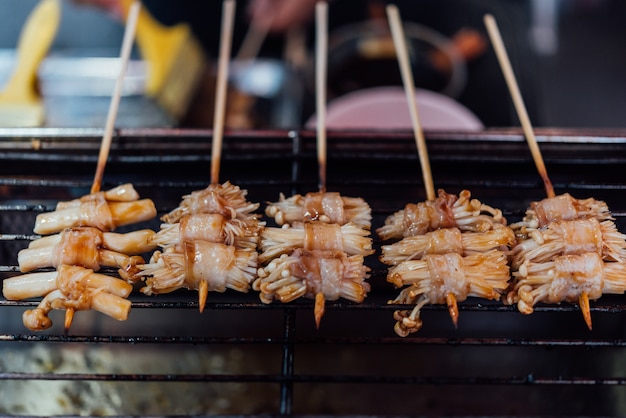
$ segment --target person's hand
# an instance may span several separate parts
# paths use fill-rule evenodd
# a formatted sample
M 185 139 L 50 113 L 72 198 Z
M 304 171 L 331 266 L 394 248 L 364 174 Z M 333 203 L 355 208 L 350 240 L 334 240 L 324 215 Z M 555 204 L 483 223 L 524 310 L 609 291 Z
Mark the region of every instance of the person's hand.
M 266 29 L 270 32 L 285 32 L 293 28 L 301 26 L 313 19 L 315 6 L 317 0 L 250 0 L 247 11 L 251 23 L 260 28 Z

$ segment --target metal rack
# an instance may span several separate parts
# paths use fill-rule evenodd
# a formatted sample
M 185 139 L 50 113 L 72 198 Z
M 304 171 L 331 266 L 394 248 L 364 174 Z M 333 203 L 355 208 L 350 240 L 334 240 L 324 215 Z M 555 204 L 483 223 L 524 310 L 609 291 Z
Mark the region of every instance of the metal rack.
M 63 333 L 61 316 L 53 316 L 54 326 L 45 332 L 31 333 L 21 324 L 21 313 L 38 301 L 0 301 L 0 406 L 0 413 L 22 415 L 112 415 L 116 416 L 185 415 L 464 415 L 618 415 L 625 412 L 626 364 L 622 359 L 626 340 L 622 318 L 626 305 L 624 296 L 608 295 L 592 303 L 593 331 L 587 329 L 576 305 L 540 305 L 532 315 L 521 315 L 514 306 L 474 299 L 461 303 L 458 329 L 454 328 L 444 306 L 427 306 L 423 311 L 424 329 L 403 339 L 394 334 L 392 314 L 399 306 L 386 303 L 399 291 L 386 282 L 386 268 L 373 256 L 367 262 L 372 269 L 371 291 L 364 303 L 329 302 L 319 330 L 314 327 L 312 301 L 300 300 L 287 304 L 262 304 L 255 293 L 210 294 L 204 313 L 199 313 L 194 291 L 147 297 L 135 291 L 130 319 L 119 323 L 93 312 L 78 312 L 69 333 Z M 31 238 L 35 214 L 49 210 L 59 200 L 87 193 L 97 158 L 100 130 L 48 130 L 0 130 L 0 160 L 4 168 L 0 177 L 0 278 L 17 275 L 16 254 Z M 467 188 L 475 198 L 502 209 L 509 220 L 519 219 L 531 200 L 539 200 L 545 194 L 520 131 L 509 129 L 472 133 L 429 133 L 427 137 L 435 186 L 455 194 Z M 372 207 L 375 226 L 407 203 L 425 199 L 413 137 L 408 132 L 330 132 L 329 137 L 328 187 L 343 194 L 363 197 Z M 131 181 L 143 197 L 151 197 L 161 213 L 175 207 L 184 193 L 206 187 L 209 175 L 211 131 L 125 130 L 116 133 L 103 187 Z M 221 176 L 249 191 L 250 201 L 275 201 L 279 194 L 305 193 L 317 189 L 317 175 L 314 133 L 313 132 L 228 132 L 225 138 Z M 618 170 L 626 161 L 626 137 L 620 132 L 570 132 L 550 130 L 536 133 L 556 192 L 606 200 L 621 231 L 626 225 L 625 180 Z M 158 228 L 158 219 L 143 226 Z M 382 244 L 374 237 L 375 249 Z

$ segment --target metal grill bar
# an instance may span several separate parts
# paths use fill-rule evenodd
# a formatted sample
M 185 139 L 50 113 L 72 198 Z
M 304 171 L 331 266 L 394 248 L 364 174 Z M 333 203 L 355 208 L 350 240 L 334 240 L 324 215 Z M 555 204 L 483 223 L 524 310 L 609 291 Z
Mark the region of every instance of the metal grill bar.
M 295 325 L 295 312 L 291 309 L 286 309 L 284 319 L 284 343 L 283 341 L 281 376 L 285 380 L 281 382 L 280 389 L 280 411 L 281 415 L 290 415 L 293 410 L 294 357 L 295 357 L 294 349 Z
M 270 344 L 275 345 L 292 346 L 288 353 L 293 357 L 293 349 L 296 344 L 351 344 L 360 345 L 367 344 L 390 345 L 451 346 L 514 346 L 556 348 L 562 347 L 603 348 L 619 348 L 626 347 L 626 339 L 605 339 L 601 340 L 577 339 L 549 339 L 545 340 L 535 339 L 495 338 L 431 338 L 417 337 L 405 338 L 383 337 L 307 338 L 248 338 L 242 337 L 228 338 L 206 337 L 172 336 L 125 336 L 103 336 L 45 335 L 17 334 L 19 335 L 0 335 L 0 342 L 12 341 L 19 342 L 71 343 L 90 344 L 170 344 L 174 345 L 185 344 L 193 345 L 208 344 Z M 293 375 L 288 366 L 285 375 Z M 285 309 L 287 314 L 291 309 Z
M 414 305 L 394 304 L 388 304 L 382 300 L 375 303 L 365 302 L 357 304 L 335 302 L 327 302 L 326 310 L 333 311 L 390 311 L 411 309 Z M 283 311 L 286 307 L 279 304 L 264 304 L 260 302 L 234 302 L 207 302 L 205 308 L 213 310 L 242 310 Z M 198 310 L 198 301 L 133 301 L 133 309 Z M 517 313 L 517 308 L 509 305 L 488 304 L 475 300 L 465 302 L 459 306 L 459 312 L 490 312 Z M 620 303 L 604 303 L 601 299 L 589 308 L 591 312 L 606 313 L 621 313 L 626 311 L 626 304 Z M 564 303 L 557 305 L 537 305 L 533 311 L 540 313 L 555 312 L 581 312 L 576 304 Z M 38 305 L 38 301 L 25 300 L 17 301 L 0 300 L 0 307 L 33 307 Z M 289 305 L 290 309 L 301 311 L 309 311 L 313 310 L 313 305 L 304 301 L 298 301 Z M 423 311 L 447 312 L 447 307 L 436 305 L 424 306 Z M 18 268 L 14 266 L 9 268 L 5 267 L 5 272 L 18 272 Z M 611 299 L 608 295 L 602 298 Z
M 0 373 L 0 379 L 13 380 L 51 380 L 84 381 L 129 381 L 172 382 L 244 382 L 277 383 L 290 385 L 294 383 L 325 383 L 332 384 L 347 383 L 372 384 L 450 385 L 592 385 L 626 385 L 626 378 L 561 378 L 539 377 L 531 375 L 523 377 L 506 377 L 502 378 L 482 377 L 452 378 L 448 377 L 382 376 L 313 375 L 300 375 L 287 377 L 283 375 L 232 375 L 181 374 L 171 375 L 149 374 L 142 375 L 132 374 L 87 374 L 69 373 L 52 375 L 44 373 Z M 291 415 L 291 407 L 286 406 L 281 411 L 281 415 Z M 285 402 L 289 402 L 287 396 Z

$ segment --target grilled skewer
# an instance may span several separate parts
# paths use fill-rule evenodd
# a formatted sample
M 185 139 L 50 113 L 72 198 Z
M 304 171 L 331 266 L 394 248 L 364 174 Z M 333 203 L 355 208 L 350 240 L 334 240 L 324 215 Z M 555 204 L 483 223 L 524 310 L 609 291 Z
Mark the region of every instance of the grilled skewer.
M 510 278 L 508 263 L 508 251 L 515 242 L 515 237 L 501 211 L 472 198 L 469 190 L 462 190 L 458 196 L 439 189 L 435 198 L 425 140 L 421 127 L 415 99 L 415 91 L 402 22 L 396 5 L 388 5 L 386 9 L 406 94 L 428 199 L 416 204 L 407 204 L 404 209 L 396 212 L 386 219 L 384 225 L 375 231 L 384 242 L 393 239 L 401 241 L 382 247 L 381 262 L 393 266 L 388 270 L 387 280 L 399 288 L 406 286 L 392 303 L 408 303 L 416 305 L 412 311 L 398 311 L 393 315 L 396 320 L 395 332 L 403 337 L 420 329 L 422 325 L 419 315 L 422 306 L 426 304 L 446 304 L 454 326 L 458 324 L 458 301 L 464 301 L 469 295 L 490 299 L 498 299 L 507 286 Z
M 486 14 L 484 20 L 511 95 L 536 166 L 545 186 L 547 197 L 540 201 L 531 203 L 523 220 L 511 226 L 519 237 L 519 243 L 514 249 L 512 291 L 506 299 L 508 303 L 516 303 L 521 313 L 532 313 L 534 304 L 541 302 L 554 303 L 577 301 L 579 305 L 588 328 L 592 328 L 589 299 L 599 299 L 605 289 L 603 285 L 604 271 L 613 269 L 622 270 L 624 262 L 622 253 L 626 247 L 624 237 L 612 223 L 613 219 L 606 203 L 592 198 L 579 200 L 566 193 L 556 196 L 549 178 L 507 53 L 494 17 Z M 626 285 L 616 284 L 605 288 L 607 292 L 623 293 Z M 606 263 L 607 268 L 602 268 L 603 258 L 612 259 L 612 263 Z M 531 273 L 539 271 L 536 276 Z
M 316 4 L 316 86 L 317 154 L 319 176 L 319 190 L 305 195 L 296 194 L 288 198 L 281 194 L 278 202 L 269 203 L 264 212 L 282 228 L 266 227 L 261 234 L 258 276 L 252 287 L 260 293 L 260 298 L 265 304 L 277 300 L 286 303 L 301 297 L 314 299 L 314 313 L 315 323 L 318 328 L 325 309 L 325 300 L 336 300 L 341 297 L 356 302 L 362 302 L 371 287 L 365 281 L 369 276 L 369 268 L 364 265 L 364 258 L 373 252 L 371 234 L 371 207 L 361 198 L 345 197 L 336 192 L 327 192 L 326 187 L 326 172 L 327 160 L 325 115 L 326 109 L 327 3 L 322 1 Z

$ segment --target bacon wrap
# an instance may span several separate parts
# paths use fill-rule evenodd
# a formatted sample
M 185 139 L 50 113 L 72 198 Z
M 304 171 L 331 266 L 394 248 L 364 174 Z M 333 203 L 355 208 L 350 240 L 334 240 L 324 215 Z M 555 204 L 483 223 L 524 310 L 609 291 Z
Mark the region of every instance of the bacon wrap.
M 547 198 L 537 202 L 531 202 L 530 207 L 536 214 L 540 227 L 546 226 L 548 223 L 563 220 L 572 220 L 577 217 L 577 213 L 570 195 L 564 194 L 551 198 Z
M 266 266 L 258 269 L 258 276 L 252 285 L 253 289 L 259 291 L 261 300 L 265 303 L 270 303 L 274 300 L 279 300 L 284 303 L 303 297 L 318 299 L 319 295 L 323 295 L 325 300 L 335 300 L 339 298 L 344 298 L 354 302 L 362 302 L 370 288 L 366 280 L 369 276 L 370 269 L 364 265 L 362 255 L 348 256 L 344 251 L 330 250 L 317 250 L 309 251 L 299 248 L 288 255 L 284 254 L 274 259 Z
M 198 285 L 201 280 L 207 282 L 209 291 L 225 292 L 229 272 L 234 266 L 236 259 L 236 250 L 234 246 L 204 241 L 194 241 L 192 242 L 185 242 L 184 247 L 185 270 L 186 282 L 190 289 L 198 289 Z
M 116 295 L 116 296 L 125 298 L 129 296 L 132 290 L 132 286 L 122 280 L 112 277 L 96 273 L 92 270 L 77 266 L 64 265 L 57 267 L 58 275 L 56 279 L 56 283 L 57 287 L 68 300 L 80 300 L 86 297 L 91 297 L 91 293 L 88 289 L 94 290 L 99 290 Z
M 603 262 L 597 253 L 587 253 L 579 255 L 567 255 L 558 257 L 554 260 L 555 270 L 555 274 L 554 278 L 551 282 L 547 298 L 547 302 L 556 303 L 563 301 L 573 302 L 577 301 L 582 292 L 586 292 L 591 300 L 599 299 L 602 295 L 603 283 Z
M 55 211 L 37 214 L 34 230 L 35 233 L 45 235 L 59 232 L 68 227 L 88 226 L 95 227 L 104 232 L 112 231 L 117 227 L 148 220 L 156 216 L 157 212 L 154 203 L 151 199 L 144 199 L 132 201 L 107 201 L 105 193 L 100 192 L 67 202 L 60 202 Z
M 299 278 L 304 279 L 307 287 L 307 297 L 314 297 L 317 293 L 322 292 L 326 300 L 337 300 L 340 296 L 342 287 L 341 282 L 345 274 L 346 267 L 345 264 L 346 259 L 345 254 L 339 251 L 298 251 L 299 262 L 291 264 L 289 269 L 292 276 Z
M 228 202 L 224 197 L 213 191 L 206 192 L 203 190 L 199 191 L 193 191 L 190 196 L 188 201 L 190 214 L 205 213 L 216 213 L 231 218 L 232 216 L 231 210 L 228 206 Z
M 607 205 L 604 201 L 597 200 L 593 198 L 579 199 L 574 198 L 567 193 L 536 202 L 532 202 L 522 223 L 535 220 L 537 224 L 535 227 L 542 228 L 546 226 L 551 222 L 587 218 L 595 218 L 600 221 L 613 219 Z
M 56 210 L 63 210 L 68 208 L 80 206 L 82 202 L 92 199 L 95 197 L 103 199 L 110 202 L 129 202 L 139 200 L 139 195 L 131 183 L 125 183 L 107 191 L 101 191 L 82 196 L 73 200 L 57 202 Z
M 343 249 L 343 236 L 340 224 L 329 224 L 321 222 L 306 222 L 304 225 L 304 229 L 305 235 L 303 248 L 306 250 L 339 250 Z
M 461 231 L 457 228 L 444 228 L 427 233 L 428 239 L 428 244 L 425 251 L 425 254 L 431 254 L 454 253 L 463 254 L 463 243 Z
M 432 201 L 420 202 L 416 204 L 407 204 L 404 211 L 404 218 L 403 223 L 405 232 L 403 236 L 412 236 L 425 234 L 426 232 L 442 228 L 456 227 L 456 223 L 452 207 L 458 198 L 456 195 L 446 193 L 440 189 L 438 198 Z
M 259 203 L 251 203 L 246 200 L 247 191 L 233 185 L 229 181 L 222 184 L 212 184 L 202 190 L 193 191 L 189 194 L 184 196 L 179 206 L 161 217 L 161 220 L 167 223 L 176 223 L 185 215 L 204 213 L 215 213 L 220 214 L 229 220 L 234 219 L 250 220 L 259 218 L 253 212 L 259 208 Z
M 588 252 L 597 252 L 603 260 L 623 262 L 624 252 L 626 245 L 625 236 L 617 231 L 615 224 L 611 221 L 604 221 L 600 222 L 595 218 L 582 218 L 568 221 L 558 221 L 549 223 L 546 227 L 538 230 L 533 230 L 528 234 L 528 238 L 520 240 L 513 248 L 513 257 L 511 261 L 511 265 L 515 271 L 526 261 L 534 263 L 548 262 L 560 255 L 569 255 L 582 254 Z
M 603 241 L 601 227 L 597 219 L 593 218 L 587 219 L 577 219 L 572 221 L 558 222 L 553 223 L 550 227 L 554 229 L 559 235 L 563 237 L 565 244 L 563 254 L 568 255 L 582 254 L 588 252 L 595 252 L 602 255 Z
M 104 231 L 112 231 L 115 227 L 115 223 L 108 204 L 103 193 L 92 194 L 81 199 L 79 220 L 75 226 L 92 226 Z
M 99 229 L 91 227 L 81 227 L 79 228 L 70 228 L 66 229 L 61 232 L 61 240 L 54 248 L 52 255 L 53 266 L 66 265 L 76 265 L 95 270 L 96 271 L 100 269 L 99 260 L 99 251 L 103 243 L 102 233 Z
M 220 214 L 202 213 L 204 214 L 186 215 L 181 218 L 179 227 L 180 229 L 180 242 L 189 241 L 202 240 L 212 242 L 224 242 L 224 224 L 226 220 L 224 216 Z
M 76 266 L 62 265 L 50 276 L 55 278 L 55 284 L 59 287 L 47 292 L 36 308 L 24 312 L 22 318 L 25 326 L 34 331 L 40 331 L 48 328 L 53 324 L 48 315 L 54 309 L 78 311 L 93 309 L 118 320 L 126 320 L 131 307 L 131 302 L 126 299 L 132 290 L 132 285 L 112 277 L 95 273 L 91 270 Z
M 427 292 L 428 300 L 433 304 L 442 304 L 446 303 L 446 294 L 453 293 L 458 301 L 464 301 L 470 293 L 470 282 L 466 280 L 463 268 L 463 262 L 461 254 L 452 253 L 439 255 L 437 254 L 425 255 L 424 259 L 427 263 L 431 278 L 432 284 L 428 293 Z
M 328 222 L 342 225 L 346 222 L 344 210 L 344 203 L 340 194 L 336 192 L 328 192 L 324 193 L 309 193 L 305 196 L 303 218 L 304 221 L 320 220 L 320 217 L 325 216 L 328 218 Z
M 56 223 L 58 218 L 70 226 L 92 226 L 104 231 L 112 231 L 115 227 L 115 223 L 111 211 L 103 193 L 98 193 L 83 197 L 75 203 L 67 206 L 61 205 L 61 209 L 57 209 L 54 217 L 50 217 L 52 213 L 46 213 L 38 215 L 34 231 L 36 233 L 48 233 L 55 230 L 63 230 L 62 225 L 57 227 L 53 226 L 49 232 L 49 223 Z

